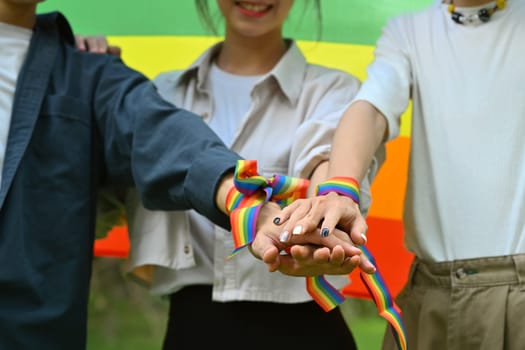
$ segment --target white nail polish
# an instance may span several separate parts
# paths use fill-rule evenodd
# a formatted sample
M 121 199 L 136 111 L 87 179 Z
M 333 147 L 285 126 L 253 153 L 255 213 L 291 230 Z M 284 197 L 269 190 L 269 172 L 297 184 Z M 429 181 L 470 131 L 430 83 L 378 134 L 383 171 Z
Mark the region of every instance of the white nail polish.
M 302 233 L 302 226 L 299 225 L 299 226 L 294 227 L 293 232 L 292 230 L 292 234 L 297 235 Z
M 364 242 L 365 245 L 367 243 L 367 239 L 365 235 L 365 234 L 362 233 L 361 236 L 363 238 Z
M 289 236 L 289 232 L 287 231 L 285 231 L 281 233 L 280 238 L 280 242 L 285 242 L 287 241 Z

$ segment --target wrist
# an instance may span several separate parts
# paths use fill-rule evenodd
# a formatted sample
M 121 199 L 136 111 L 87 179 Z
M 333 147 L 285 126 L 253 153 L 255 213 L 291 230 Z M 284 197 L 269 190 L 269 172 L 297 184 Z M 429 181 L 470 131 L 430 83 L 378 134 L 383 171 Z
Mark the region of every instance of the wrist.
M 336 176 L 338 177 L 333 177 L 324 182 L 318 184 L 316 192 L 317 195 L 325 195 L 329 193 L 336 193 L 343 196 L 347 197 L 351 199 L 359 206 L 360 194 L 359 183 L 354 177 L 350 177 Z

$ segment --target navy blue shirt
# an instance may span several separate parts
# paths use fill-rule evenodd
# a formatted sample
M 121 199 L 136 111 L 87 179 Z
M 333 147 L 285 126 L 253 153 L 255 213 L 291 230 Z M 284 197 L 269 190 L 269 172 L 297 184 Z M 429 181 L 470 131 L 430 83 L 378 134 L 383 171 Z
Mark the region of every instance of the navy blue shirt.
M 73 34 L 65 18 L 57 12 L 38 16 L 28 54 L 17 83 L 0 192 L 0 350 L 79 350 L 85 348 L 86 334 L 87 304 L 93 247 L 97 192 L 102 186 L 137 187 L 147 209 L 178 210 L 195 209 L 223 227 L 228 227 L 228 218 L 215 207 L 215 190 L 222 176 L 233 169 L 239 156 L 229 150 L 198 116 L 173 106 L 158 95 L 153 84 L 141 74 L 125 66 L 117 57 L 85 53 L 75 49 Z

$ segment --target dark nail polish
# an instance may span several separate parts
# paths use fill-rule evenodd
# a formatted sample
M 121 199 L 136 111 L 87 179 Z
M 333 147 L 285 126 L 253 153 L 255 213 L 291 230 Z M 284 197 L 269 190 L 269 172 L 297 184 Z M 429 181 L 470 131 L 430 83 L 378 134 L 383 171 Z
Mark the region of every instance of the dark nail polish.
M 281 218 L 277 217 L 273 219 L 273 223 L 277 225 L 278 224 L 280 223 L 280 219 Z
M 329 229 L 327 228 L 323 228 L 321 231 L 321 236 L 323 237 L 327 237 L 329 234 Z

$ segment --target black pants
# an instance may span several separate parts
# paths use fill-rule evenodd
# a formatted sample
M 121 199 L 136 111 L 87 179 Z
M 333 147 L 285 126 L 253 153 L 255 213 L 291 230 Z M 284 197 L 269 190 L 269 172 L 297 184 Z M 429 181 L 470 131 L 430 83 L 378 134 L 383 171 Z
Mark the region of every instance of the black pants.
M 326 313 L 314 302 L 287 304 L 260 302 L 232 302 L 224 303 L 211 301 L 211 286 L 189 286 L 170 296 L 169 320 L 163 348 L 165 350 L 204 349 L 206 345 L 221 349 L 255 349 L 265 347 L 269 350 L 290 349 L 308 350 L 337 349 L 352 350 L 356 349 L 356 344 L 338 308 Z

